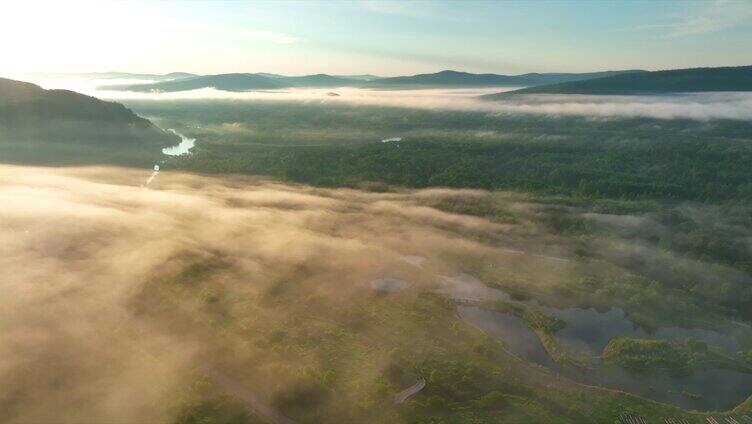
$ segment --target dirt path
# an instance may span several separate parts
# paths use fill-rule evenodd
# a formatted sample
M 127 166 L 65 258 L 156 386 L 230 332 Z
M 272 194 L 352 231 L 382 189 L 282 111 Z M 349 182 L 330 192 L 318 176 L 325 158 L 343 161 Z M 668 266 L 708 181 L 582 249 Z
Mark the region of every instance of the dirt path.
M 416 394 L 420 391 L 426 386 L 426 382 L 424 378 L 419 378 L 415 384 L 404 390 L 395 395 L 395 403 L 400 404 L 402 403 L 412 396 Z

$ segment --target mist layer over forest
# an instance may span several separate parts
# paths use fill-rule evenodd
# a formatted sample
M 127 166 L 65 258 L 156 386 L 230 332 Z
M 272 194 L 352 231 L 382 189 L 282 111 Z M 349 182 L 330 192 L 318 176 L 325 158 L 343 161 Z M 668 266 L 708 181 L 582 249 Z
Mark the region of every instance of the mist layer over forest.
M 279 102 L 293 101 L 334 105 L 393 107 L 488 112 L 507 114 L 527 114 L 555 116 L 635 117 L 666 119 L 681 118 L 705 120 L 712 119 L 748 120 L 752 118 L 752 94 L 744 92 L 635 95 L 579 95 L 575 94 L 519 95 L 493 100 L 484 97 L 506 90 L 498 87 L 460 88 L 429 88 L 406 90 L 347 87 L 325 88 L 299 88 L 256 90 L 244 92 L 232 92 L 206 88 L 182 92 L 166 93 L 134 92 L 103 90 L 98 88 L 103 80 L 57 79 L 35 79 L 43 87 L 65 87 L 98 97 L 117 101 L 140 100 L 237 100 Z M 117 84 L 127 84 L 135 80 L 115 80 Z
M 300 422 L 409 421 L 418 416 L 463 414 L 457 405 L 475 405 L 488 395 L 500 398 L 489 411 L 503 416 L 583 422 L 575 406 L 583 402 L 596 404 L 595 418 L 610 415 L 610 403 L 631 404 L 640 412 L 682 415 L 681 411 L 614 392 L 603 391 L 552 378 L 546 370 L 512 358 L 503 345 L 455 317 L 445 278 L 471 272 L 486 283 L 525 296 L 533 294 L 547 304 L 619 306 L 644 326 L 702 321 L 707 328 L 727 328 L 725 299 L 691 295 L 670 281 L 689 271 L 711 291 L 720 284 L 749 285 L 749 277 L 726 265 L 679 250 L 658 252 L 638 235 L 667 225 L 656 212 L 631 215 L 595 214 L 573 207 L 553 206 L 550 199 L 498 192 L 437 189 L 377 193 L 346 189 L 320 189 L 240 176 L 207 177 L 173 172 L 160 174 L 147 190 L 140 187 L 149 172 L 105 167 L 63 169 L 1 166 L 0 261 L 6 276 L 0 318 L 0 409 L 3 422 L 182 422 L 221 417 L 249 420 L 260 419 L 258 403 Z M 428 374 L 427 400 L 399 408 L 391 401 L 394 394 Z M 670 213 L 701 225 L 707 220 L 724 219 L 720 210 L 686 204 Z M 381 292 L 371 283 L 383 277 L 407 282 L 395 291 Z M 564 222 L 588 222 L 592 231 L 574 230 Z M 429 402 L 454 403 L 448 411 Z M 651 278 L 662 278 L 666 285 L 651 284 Z M 674 272 L 661 276 L 670 262 Z M 536 410 L 524 406 L 539 401 Z
M 10 0 L 0 3 L 0 289 L 0 424 L 752 424 L 752 65 L 748 64 L 752 27 L 752 0 L 646 1 L 330 0 L 97 1 L 29 2 Z
M 106 104 L 120 115 L 80 114 L 70 101 L 53 103 L 66 117 L 30 106 L 0 121 L 8 131 L 0 142 L 0 259 L 7 274 L 0 310 L 0 422 L 334 423 L 345 422 L 608 422 L 628 416 L 700 421 L 714 410 L 738 419 L 748 409 L 752 374 L 752 183 L 748 95 L 742 92 L 646 96 L 521 95 L 495 102 L 478 97 L 496 89 L 368 90 L 340 88 L 228 92 L 207 89 L 173 93 L 117 93 L 125 104 Z M 142 123 L 147 133 L 112 124 L 122 115 Z M 64 99 L 96 105 L 101 101 L 65 91 Z M 31 86 L 40 99 L 58 93 Z M 80 90 L 107 97 L 91 85 Z M 11 87 L 30 85 L 7 80 Z

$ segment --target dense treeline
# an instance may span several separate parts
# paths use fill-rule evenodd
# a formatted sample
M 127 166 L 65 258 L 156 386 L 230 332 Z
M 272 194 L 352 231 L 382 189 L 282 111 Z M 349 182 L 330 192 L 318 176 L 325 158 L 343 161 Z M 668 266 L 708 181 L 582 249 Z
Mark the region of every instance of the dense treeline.
M 684 317 L 698 316 L 698 305 L 673 301 L 669 313 L 664 310 L 666 291 L 713 305 L 713 310 L 747 318 L 752 294 L 747 277 L 752 270 L 752 254 L 748 247 L 749 211 L 752 200 L 752 125 L 742 121 L 711 120 L 605 119 L 368 107 L 348 107 L 318 104 L 216 102 L 142 103 L 133 106 L 141 113 L 159 118 L 164 127 L 176 126 L 198 139 L 194 154 L 165 165 L 198 172 L 255 174 L 322 186 L 351 186 L 378 189 L 391 185 L 414 187 L 446 186 L 509 190 L 562 196 L 537 218 L 554 233 L 575 237 L 581 242 L 572 248 L 578 255 L 602 259 L 643 276 L 645 284 L 602 283 L 602 299 L 624 299 L 624 307 L 643 323 L 658 322 L 681 309 Z M 432 205 L 452 211 L 506 221 L 514 218 L 499 204 L 473 201 L 468 204 Z M 608 225 L 582 217 L 585 212 L 634 216 L 639 225 Z M 595 241 L 617 235 L 646 248 L 627 252 L 607 250 Z M 713 209 L 682 209 L 682 200 L 709 203 Z M 701 270 L 691 262 L 676 262 L 679 258 L 690 258 L 715 267 Z M 572 286 L 573 292 L 593 293 L 594 288 Z M 402 136 L 402 140 L 383 143 L 379 140 Z
M 179 138 L 156 127 L 119 103 L 104 101 L 67 90 L 46 90 L 34 84 L 0 78 L 0 163 L 12 163 L 57 165 L 100 164 L 114 164 L 132 166 L 152 166 L 162 148 L 179 142 Z
M 585 141 L 569 142 L 504 142 L 494 143 L 471 141 L 444 142 L 421 138 L 411 138 L 399 143 L 376 143 L 352 145 L 292 146 L 225 146 L 218 144 L 199 146 L 197 154 L 180 160 L 177 165 L 183 169 L 205 172 L 232 172 L 269 175 L 303 183 L 328 186 L 348 186 L 371 182 L 417 187 L 439 186 L 536 191 L 551 194 L 575 194 L 595 197 L 628 199 L 647 198 L 705 201 L 751 201 L 752 194 L 752 144 L 723 140 L 661 140 L 651 144 L 642 143 L 606 142 L 596 144 Z
M 350 186 L 368 183 L 380 183 L 416 187 L 441 186 L 512 190 L 616 199 L 664 199 L 718 202 L 752 200 L 752 125 L 742 121 L 663 120 L 642 118 L 609 119 L 372 107 L 354 107 L 327 104 L 197 101 L 174 103 L 134 103 L 133 107 L 146 116 L 155 116 L 166 126 L 182 126 L 185 131 L 199 140 L 194 155 L 179 160 L 178 168 L 202 172 L 231 172 L 268 175 L 304 183 L 326 186 Z M 403 137 L 401 142 L 378 142 L 396 136 Z
M 752 91 L 752 66 L 738 66 L 736 67 L 697 68 L 644 72 L 627 73 L 579 81 L 566 82 L 541 86 L 530 87 L 516 91 L 508 95 L 531 93 L 586 94 L 625 94 L 648 93 L 716 92 L 725 91 Z M 490 99 L 506 97 L 506 92 L 488 96 Z

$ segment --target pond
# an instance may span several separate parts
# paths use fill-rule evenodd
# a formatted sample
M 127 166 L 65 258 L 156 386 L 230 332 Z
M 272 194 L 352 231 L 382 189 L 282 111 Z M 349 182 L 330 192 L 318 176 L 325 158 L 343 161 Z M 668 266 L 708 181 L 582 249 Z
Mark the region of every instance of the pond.
M 691 375 L 678 377 L 656 372 L 640 373 L 602 365 L 590 371 L 557 365 L 548 355 L 537 336 L 522 319 L 511 314 L 487 310 L 474 306 L 461 305 L 456 308 L 461 319 L 504 341 L 506 348 L 516 355 L 533 363 L 544 366 L 578 382 L 617 389 L 688 409 L 703 410 L 723 410 L 732 408 L 752 394 L 752 374 L 724 369 L 697 369 Z M 653 332 L 648 332 L 634 325 L 626 316 L 623 310 L 616 308 L 601 312 L 591 308 L 556 308 L 540 306 L 534 301 L 523 302 L 535 306 L 566 322 L 566 327 L 555 334 L 556 340 L 564 346 L 598 357 L 608 341 L 616 337 L 633 337 L 681 341 L 691 337 L 722 348 L 732 355 L 740 347 L 733 336 L 710 330 L 675 327 L 662 327 Z M 473 298 L 510 300 L 510 296 L 502 290 L 479 286 L 476 278 L 466 274 L 443 280 L 454 283 L 454 287 L 446 288 L 442 291 L 459 300 Z
M 504 341 L 505 347 L 511 352 L 524 359 L 550 368 L 555 365 L 545 350 L 536 334 L 531 331 L 523 319 L 513 315 L 491 311 L 472 306 L 459 306 L 457 310 L 461 319 Z
M 661 327 L 649 332 L 642 328 L 633 324 L 622 309 L 614 308 L 601 312 L 593 308 L 565 308 L 539 307 L 545 312 L 566 322 L 567 326 L 555 334 L 556 338 L 568 344 L 572 347 L 588 351 L 596 355 L 600 354 L 609 341 L 616 337 L 627 337 L 676 341 L 683 341 L 689 338 L 693 338 L 721 348 L 731 355 L 735 355 L 740 348 L 739 344 L 734 336 L 710 330 L 696 328 L 692 329 L 673 326 L 669 327 Z

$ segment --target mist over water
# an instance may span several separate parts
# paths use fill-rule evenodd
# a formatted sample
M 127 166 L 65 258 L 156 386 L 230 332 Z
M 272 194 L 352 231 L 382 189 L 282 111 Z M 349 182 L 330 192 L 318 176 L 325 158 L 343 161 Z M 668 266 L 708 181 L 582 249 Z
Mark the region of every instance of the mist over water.
M 589 116 L 605 118 L 630 118 L 685 119 L 704 120 L 715 119 L 752 120 L 752 93 L 744 92 L 700 93 L 649 95 L 572 95 L 550 94 L 522 95 L 494 101 L 481 99 L 480 96 L 515 90 L 520 87 L 452 88 L 396 90 L 368 89 L 354 87 L 324 88 L 296 88 L 239 92 L 222 91 L 211 88 L 169 93 L 150 93 L 119 91 L 104 91 L 96 88 L 103 85 L 127 85 L 144 81 L 120 80 L 45 79 L 36 81 L 46 88 L 67 88 L 101 98 L 118 101 L 137 100 L 200 100 L 221 99 L 255 101 L 298 102 L 368 106 L 455 110 L 507 114 L 533 114 L 555 116 Z

